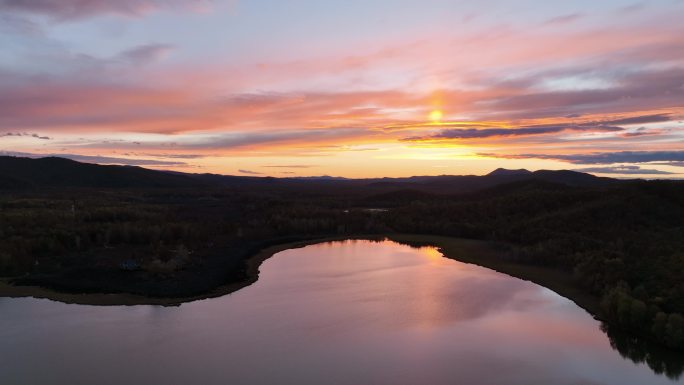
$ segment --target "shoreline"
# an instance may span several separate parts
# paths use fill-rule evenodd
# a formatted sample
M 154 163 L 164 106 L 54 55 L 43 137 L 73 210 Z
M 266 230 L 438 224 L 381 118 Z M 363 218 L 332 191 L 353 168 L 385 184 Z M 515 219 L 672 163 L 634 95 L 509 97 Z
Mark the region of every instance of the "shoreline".
M 574 303 L 598 320 L 603 320 L 600 314 L 600 298 L 584 291 L 578 286 L 570 273 L 555 268 L 519 263 L 502 258 L 502 252 L 495 249 L 494 245 L 485 241 L 430 235 L 398 234 L 385 237 L 400 243 L 411 243 L 436 247 L 444 257 L 468 264 L 472 264 L 520 279 L 531 282 L 550 290 Z
M 496 250 L 490 242 L 433 235 L 399 234 L 384 234 L 382 235 L 364 235 L 328 237 L 284 243 L 264 248 L 246 260 L 247 280 L 223 285 L 201 295 L 173 298 L 158 298 L 139 295 L 120 293 L 98 293 L 71 294 L 36 286 L 15 286 L 8 283 L 6 279 L 0 279 L 0 297 L 19 298 L 28 297 L 51 300 L 68 304 L 103 306 L 129 306 L 142 305 L 179 306 L 185 303 L 219 297 L 233 293 L 256 282 L 259 276 L 259 267 L 265 260 L 282 251 L 321 243 L 348 240 L 373 240 L 378 241 L 386 239 L 396 242 L 410 245 L 431 246 L 437 248 L 445 258 L 453 259 L 460 262 L 478 265 L 517 278 L 529 281 L 544 287 L 572 301 L 599 320 L 599 299 L 582 291 L 573 281 L 571 274 L 555 269 L 512 262 L 501 257 L 501 252 Z
M 70 293 L 37 286 L 18 286 L 8 283 L 9 278 L 0 278 L 0 298 L 28 298 L 44 299 L 74 305 L 110 306 L 134 306 L 141 305 L 164 306 L 179 306 L 185 303 L 220 297 L 235 292 L 256 282 L 259 276 L 259 266 L 266 260 L 278 253 L 285 250 L 299 248 L 314 244 L 352 239 L 380 240 L 388 238 L 385 236 L 341 236 L 337 237 L 327 237 L 283 243 L 267 247 L 245 260 L 247 279 L 222 285 L 202 294 L 189 296 L 166 298 L 124 293 Z

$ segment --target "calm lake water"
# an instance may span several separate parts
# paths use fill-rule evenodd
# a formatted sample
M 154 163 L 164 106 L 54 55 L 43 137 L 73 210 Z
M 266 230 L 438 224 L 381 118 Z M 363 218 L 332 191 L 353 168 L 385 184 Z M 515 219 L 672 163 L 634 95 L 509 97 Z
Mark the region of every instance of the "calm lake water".
M 374 384 L 556 384 L 579 385 L 612 384 L 670 384 L 683 382 L 654 373 L 647 365 L 623 358 L 611 345 L 599 323 L 572 302 L 540 286 L 480 267 L 446 259 L 435 248 L 415 248 L 390 242 L 350 241 L 321 244 L 280 252 L 262 265 L 258 283 L 227 296 L 185 304 L 179 307 L 140 306 L 126 307 L 105 307 L 70 305 L 40 299 L 0 299 L 0 384 L 20 384 Z

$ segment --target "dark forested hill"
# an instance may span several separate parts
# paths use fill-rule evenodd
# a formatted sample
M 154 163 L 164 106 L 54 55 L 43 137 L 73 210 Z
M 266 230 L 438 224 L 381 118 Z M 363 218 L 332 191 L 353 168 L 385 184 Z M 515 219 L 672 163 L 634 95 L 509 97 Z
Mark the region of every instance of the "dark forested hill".
M 107 166 L 76 162 L 72 160 L 55 157 L 51 157 L 36 159 L 6 156 L 0 156 L 0 187 L 7 188 L 46 187 L 121 188 L 183 187 L 196 187 L 204 184 L 200 181 L 196 180 L 185 175 L 168 173 L 130 166 Z

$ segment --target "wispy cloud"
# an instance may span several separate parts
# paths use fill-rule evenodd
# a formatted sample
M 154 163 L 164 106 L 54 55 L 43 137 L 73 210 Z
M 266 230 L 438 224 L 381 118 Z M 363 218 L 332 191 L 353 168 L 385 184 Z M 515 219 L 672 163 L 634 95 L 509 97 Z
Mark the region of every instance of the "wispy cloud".
M 239 169 L 238 172 L 243 174 L 254 175 L 261 175 L 262 173 L 254 171 L 242 169 Z
M 547 25 L 562 24 L 566 24 L 574 22 L 584 17 L 584 14 L 580 13 L 570 13 L 572 14 L 568 14 L 555 17 L 549 19 L 544 23 Z
M 146 157 L 168 158 L 171 159 L 198 159 L 205 158 L 207 155 L 197 154 L 185 154 L 163 153 L 126 153 L 123 155 L 141 157 L 139 156 Z
M 653 169 L 644 169 L 638 166 L 615 166 L 613 167 L 599 167 L 587 168 L 575 169 L 574 171 L 589 173 L 608 174 L 633 175 L 672 175 L 676 173 Z
M 288 143 L 292 142 L 299 143 L 311 143 L 349 139 L 357 137 L 363 137 L 368 135 L 367 131 L 363 129 L 336 128 L 336 129 L 292 130 L 280 130 L 256 132 L 237 132 L 214 135 L 206 138 L 191 139 L 182 143 L 177 143 L 176 148 L 185 148 L 190 149 L 194 148 L 211 149 L 232 149 L 248 147 L 258 145 L 268 145 Z
M 671 161 L 667 162 L 663 162 L 651 163 L 654 165 L 660 165 L 676 167 L 684 167 L 684 161 Z
M 448 139 L 468 139 L 496 137 L 524 136 L 539 135 L 569 131 L 615 132 L 624 130 L 623 128 L 614 126 L 592 125 L 578 125 L 567 124 L 563 125 L 548 125 L 526 126 L 515 128 L 488 128 L 480 129 L 476 128 L 456 129 L 451 129 L 443 130 L 435 134 L 424 136 L 416 136 L 401 139 L 405 141 L 418 141 Z
M 280 168 L 299 169 L 305 169 L 307 168 L 318 167 L 314 165 L 267 165 L 262 167 L 271 168 Z
M 43 154 L 7 151 L 0 151 L 0 155 L 5 156 L 14 156 L 35 158 L 54 157 L 59 157 L 87 163 L 92 163 L 114 165 L 148 166 L 185 166 L 187 163 L 174 161 L 166 161 L 147 159 L 143 159 L 123 158 L 103 156 L 95 156 L 61 153 Z
M 523 154 L 506 154 L 478 153 L 479 156 L 509 159 L 544 159 L 555 160 L 577 164 L 605 164 L 628 163 L 673 162 L 679 162 L 684 161 L 684 151 L 619 151 L 617 152 L 594 152 L 586 154 L 537 154 L 533 153 Z
M 17 132 L 15 133 L 9 132 L 7 133 L 0 133 L 0 137 L 13 137 L 11 136 L 20 137 L 30 137 L 38 139 L 46 140 L 50 140 L 53 138 L 46 136 L 41 135 L 34 133 L 23 133 Z
M 145 45 L 137 46 L 126 50 L 120 53 L 117 58 L 121 60 L 129 61 L 131 64 L 142 65 L 159 60 L 169 54 L 175 47 L 169 44 L 147 44 Z
M 118 0 L 114 1 L 102 0 L 0 0 L 0 12 L 37 14 L 60 20 L 71 20 L 107 14 L 115 14 L 127 16 L 137 16 L 164 8 L 181 7 L 192 8 L 205 7 L 212 3 L 208 0 Z
M 9 14 L 2 14 L 0 11 L 0 33 L 5 33 L 29 36 L 43 36 L 44 31 L 40 24 L 21 16 Z
M 451 139 L 477 139 L 495 137 L 528 136 L 533 135 L 540 135 L 556 133 L 567 131 L 602 132 L 615 132 L 624 130 L 623 125 L 627 125 L 660 122 L 665 122 L 671 119 L 671 115 L 664 113 L 605 120 L 603 121 L 593 121 L 581 123 L 552 124 L 525 126 L 505 128 L 500 127 L 488 128 L 454 128 L 442 130 L 434 134 L 423 136 L 417 136 L 401 139 L 405 141 L 417 141 Z
M 645 2 L 637 2 L 623 7 L 620 7 L 618 10 L 619 13 L 624 13 L 622 14 L 628 13 L 632 13 L 640 11 L 644 9 L 646 5 Z
M 652 123 L 667 122 L 672 120 L 672 115 L 668 113 L 660 113 L 658 114 L 653 114 L 629 117 L 610 120 L 606 122 L 602 122 L 605 124 L 618 125 L 626 125 L 643 124 Z

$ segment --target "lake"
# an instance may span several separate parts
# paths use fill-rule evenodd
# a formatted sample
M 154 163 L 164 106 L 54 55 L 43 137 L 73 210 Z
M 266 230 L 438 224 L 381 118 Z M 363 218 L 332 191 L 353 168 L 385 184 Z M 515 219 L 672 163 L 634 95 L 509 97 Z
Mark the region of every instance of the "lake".
M 359 240 L 318 244 L 279 252 L 261 265 L 257 283 L 224 297 L 187 303 L 177 307 L 145 306 L 104 307 L 72 305 L 32 298 L 0 298 L 0 382 L 4 384 L 334 384 L 485 384 L 650 385 L 679 383 L 677 362 L 657 362 L 659 356 L 633 352 L 629 339 L 613 341 L 628 355 L 643 355 L 657 371 L 667 371 L 669 375 L 655 373 L 648 365 L 621 357 L 595 319 L 572 302 L 543 287 L 480 267 L 445 258 L 433 247 L 414 248 L 389 241 L 377 242 Z

